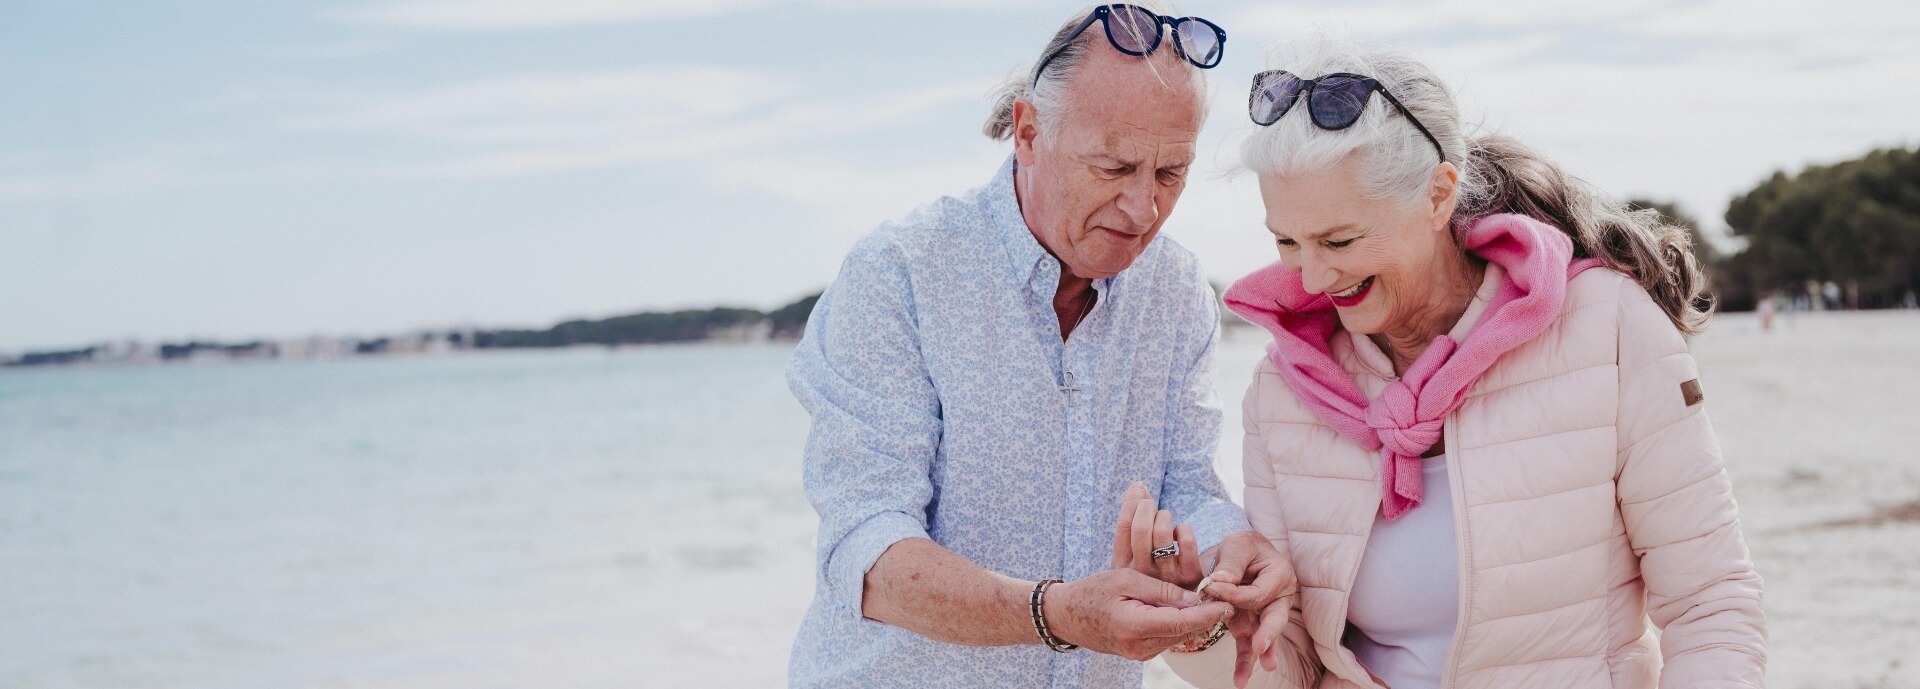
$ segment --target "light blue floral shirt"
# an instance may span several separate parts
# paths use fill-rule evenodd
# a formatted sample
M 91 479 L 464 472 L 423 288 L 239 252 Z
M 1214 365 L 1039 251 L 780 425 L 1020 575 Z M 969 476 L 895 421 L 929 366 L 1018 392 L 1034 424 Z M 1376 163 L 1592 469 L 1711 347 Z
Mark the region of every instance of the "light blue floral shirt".
M 816 592 L 793 647 L 789 679 L 793 687 L 1139 687 L 1142 663 L 1087 651 L 1060 655 L 1040 645 L 982 648 L 941 643 L 861 616 L 864 575 L 890 544 L 924 536 L 992 571 L 1022 579 L 1077 579 L 1107 569 L 1121 495 L 1130 483 L 1140 479 L 1177 520 L 1191 523 L 1203 550 L 1247 524 L 1214 473 L 1212 458 L 1222 421 L 1210 369 L 1220 321 L 1215 297 L 1192 255 L 1167 237 L 1158 237 L 1126 271 L 1096 283 L 1097 304 L 1064 344 L 1051 303 L 1062 269 L 1030 233 L 1017 206 L 1011 157 L 990 183 L 958 197 L 941 198 L 859 240 L 814 310 L 787 370 L 791 390 L 813 417 L 804 460 L 804 488 L 820 516 Z

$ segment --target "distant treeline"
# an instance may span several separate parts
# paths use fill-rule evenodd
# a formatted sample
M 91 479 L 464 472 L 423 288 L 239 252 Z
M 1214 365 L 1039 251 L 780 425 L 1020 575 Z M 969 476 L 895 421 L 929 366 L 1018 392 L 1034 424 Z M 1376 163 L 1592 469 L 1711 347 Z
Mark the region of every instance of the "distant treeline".
M 1920 291 L 1920 149 L 1899 148 L 1874 151 L 1861 158 L 1826 166 L 1812 166 L 1792 176 L 1778 172 L 1752 190 L 1733 199 L 1724 217 L 1734 236 L 1746 240 L 1746 249 L 1714 261 L 1709 267 L 1714 292 L 1725 310 L 1746 310 L 1771 293 L 1806 294 L 1808 283 L 1834 282 L 1846 287 L 1849 299 L 1862 309 L 1900 306 L 1911 292 Z
M 168 343 L 159 345 L 156 353 L 161 361 L 185 360 L 193 357 L 196 352 L 213 352 L 232 357 L 271 355 L 276 347 L 271 343 L 258 341 L 230 344 L 194 341 L 185 343 Z M 28 352 L 11 361 L 0 359 L 0 365 L 15 366 L 33 366 L 83 363 L 90 362 L 106 354 L 106 347 L 97 345 L 78 349 L 54 351 Z
M 0 353 L 0 367 L 16 367 L 182 361 L 205 359 L 229 360 L 248 359 L 313 358 L 400 353 L 428 353 L 467 349 L 543 348 L 579 345 L 617 345 L 712 341 L 752 342 L 799 338 L 820 293 L 816 293 L 768 313 L 746 308 L 722 308 L 634 314 L 598 320 L 572 320 L 541 330 L 508 329 L 423 332 L 411 335 L 360 339 L 313 338 L 286 342 L 253 341 L 240 343 L 201 342 L 149 344 L 122 342 L 65 350 L 28 352 L 12 358 Z
M 804 329 L 807 319 L 820 295 L 816 293 L 768 313 L 746 308 L 719 308 L 633 314 L 598 320 L 572 320 L 541 330 L 484 330 L 473 333 L 475 348 L 504 348 L 557 347 L 588 344 L 609 345 L 691 342 L 719 339 L 797 339 Z

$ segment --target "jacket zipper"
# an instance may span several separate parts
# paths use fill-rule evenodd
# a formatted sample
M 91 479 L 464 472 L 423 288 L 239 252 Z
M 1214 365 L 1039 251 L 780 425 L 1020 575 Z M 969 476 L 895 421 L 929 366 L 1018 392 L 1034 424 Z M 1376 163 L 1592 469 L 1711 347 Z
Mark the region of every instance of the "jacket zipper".
M 1467 530 L 1466 498 L 1461 458 L 1461 448 L 1457 438 L 1457 420 L 1455 414 L 1449 414 L 1443 424 L 1443 435 L 1448 457 L 1448 479 L 1452 494 L 1451 502 L 1454 515 L 1459 584 L 1460 588 L 1456 625 L 1443 671 L 1441 689 L 1451 689 L 1455 684 L 1461 649 L 1461 643 L 1468 620 L 1468 611 L 1471 606 L 1471 552 Z
M 1345 575 L 1346 587 L 1346 598 L 1343 604 L 1341 619 L 1346 620 L 1350 614 L 1352 593 L 1359 569 L 1364 559 L 1365 544 L 1371 539 L 1371 533 L 1377 522 L 1382 504 L 1381 499 L 1373 502 L 1372 518 L 1367 523 L 1366 532 L 1362 534 L 1362 556 Z M 1360 675 L 1367 678 L 1365 683 L 1376 689 L 1389 689 L 1371 680 L 1371 672 L 1358 660 L 1357 656 L 1340 641 L 1345 635 L 1346 630 L 1343 626 L 1334 646 L 1339 650 L 1341 658 L 1352 667 L 1362 669 Z M 1376 485 L 1374 492 L 1375 497 L 1381 496 L 1385 478 L 1383 473 Z M 1372 456 L 1376 459 L 1381 456 L 1376 451 Z

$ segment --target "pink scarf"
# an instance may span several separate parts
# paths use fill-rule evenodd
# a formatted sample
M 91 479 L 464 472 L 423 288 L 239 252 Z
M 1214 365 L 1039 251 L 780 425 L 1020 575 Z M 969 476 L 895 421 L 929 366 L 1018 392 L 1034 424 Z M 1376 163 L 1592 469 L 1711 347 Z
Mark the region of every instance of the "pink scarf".
M 1420 503 L 1423 489 L 1420 456 L 1441 439 L 1444 419 L 1463 402 L 1470 386 L 1504 354 L 1534 338 L 1556 319 L 1564 301 L 1567 283 L 1580 272 L 1600 264 L 1592 259 L 1572 260 L 1572 243 L 1564 232 L 1524 215 L 1504 214 L 1477 219 L 1463 236 L 1464 249 L 1504 268 L 1504 282 L 1463 344 L 1439 335 L 1402 376 L 1370 403 L 1354 380 L 1332 357 L 1331 340 L 1339 326 L 1337 313 L 1326 295 L 1305 292 L 1301 278 L 1278 261 L 1237 281 L 1223 296 L 1230 310 L 1274 333 L 1268 349 L 1270 358 L 1296 396 L 1323 421 L 1360 446 L 1382 452 L 1382 517 L 1393 521 Z

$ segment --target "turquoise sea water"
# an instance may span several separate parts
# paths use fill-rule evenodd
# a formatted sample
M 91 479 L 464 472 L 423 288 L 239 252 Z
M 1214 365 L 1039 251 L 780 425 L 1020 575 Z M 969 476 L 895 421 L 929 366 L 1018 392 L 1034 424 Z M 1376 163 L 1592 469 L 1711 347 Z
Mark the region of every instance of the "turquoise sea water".
M 472 354 L 432 357 L 0 372 L 0 687 L 349 687 L 670 686 L 707 677 L 740 686 L 778 684 L 791 631 L 808 590 L 813 516 L 799 491 L 798 460 L 807 418 L 784 388 L 785 346 L 706 346 Z M 700 583 L 760 582 L 751 595 L 702 592 Z

